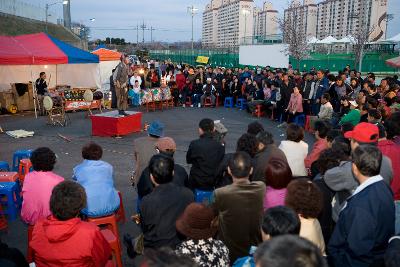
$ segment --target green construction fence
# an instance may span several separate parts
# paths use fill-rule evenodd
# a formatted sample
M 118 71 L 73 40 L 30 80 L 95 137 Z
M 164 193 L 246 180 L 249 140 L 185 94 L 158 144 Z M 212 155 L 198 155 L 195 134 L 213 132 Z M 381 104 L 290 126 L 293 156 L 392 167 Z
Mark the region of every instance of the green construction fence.
M 195 66 L 201 64 L 196 62 L 197 56 L 202 56 L 209 57 L 208 65 L 226 67 L 226 68 L 243 67 L 239 63 L 239 54 L 236 52 L 229 52 L 214 50 L 153 50 L 149 52 L 151 59 L 166 60 L 170 60 L 175 63 L 183 63 Z M 292 57 L 288 58 L 294 68 L 298 68 L 301 70 L 308 70 L 312 68 L 321 69 L 328 69 L 334 72 L 341 71 L 346 65 L 350 65 L 351 68 L 358 69 L 358 66 L 354 66 L 354 55 L 350 53 L 348 54 L 327 54 L 311 53 L 307 59 L 303 59 L 299 62 Z M 387 53 L 369 52 L 365 54 L 363 58 L 362 69 L 363 72 L 395 73 L 400 71 L 385 64 L 386 60 L 400 55 L 398 51 L 394 53 Z

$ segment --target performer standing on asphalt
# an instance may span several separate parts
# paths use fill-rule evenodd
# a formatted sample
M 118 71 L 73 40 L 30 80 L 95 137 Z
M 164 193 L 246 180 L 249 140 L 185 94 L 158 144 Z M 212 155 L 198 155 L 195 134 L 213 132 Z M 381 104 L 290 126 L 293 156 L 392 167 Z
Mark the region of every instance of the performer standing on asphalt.
M 128 115 L 125 111 L 127 107 L 128 89 L 128 78 L 129 68 L 128 66 L 129 62 L 129 58 L 125 56 L 127 55 L 122 55 L 120 60 L 121 60 L 114 73 L 113 77 L 115 88 L 117 100 L 117 106 L 119 113 L 119 115 L 127 116 Z

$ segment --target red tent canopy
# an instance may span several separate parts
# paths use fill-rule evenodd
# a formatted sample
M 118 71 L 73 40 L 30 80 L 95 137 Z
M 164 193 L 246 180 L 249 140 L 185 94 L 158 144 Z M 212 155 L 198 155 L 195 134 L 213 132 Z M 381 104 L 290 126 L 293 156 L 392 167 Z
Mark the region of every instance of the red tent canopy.
M 64 64 L 68 63 L 68 56 L 56 45 L 51 40 L 45 33 L 40 33 L 36 34 L 32 34 L 13 37 L 9 36 L 0 36 L 0 65 L 33 65 L 56 64 Z
M 121 53 L 111 50 L 104 48 L 100 48 L 96 50 L 91 53 L 99 56 L 99 60 L 102 61 L 111 61 L 120 60 L 121 54 Z

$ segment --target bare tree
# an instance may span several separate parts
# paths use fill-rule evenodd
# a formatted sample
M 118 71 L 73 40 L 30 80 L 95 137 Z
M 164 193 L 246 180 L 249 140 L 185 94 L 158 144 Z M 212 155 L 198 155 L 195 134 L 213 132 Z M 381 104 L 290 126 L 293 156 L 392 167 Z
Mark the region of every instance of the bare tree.
M 297 60 L 297 68 L 299 68 L 300 60 L 309 57 L 309 47 L 307 43 L 307 39 L 306 32 L 303 22 L 307 19 L 303 17 L 306 15 L 302 6 L 299 1 L 293 1 L 289 4 L 289 8 L 285 12 L 284 18 L 275 19 L 280 29 L 283 34 L 283 39 L 284 43 L 288 44 L 288 48 L 284 51 L 287 55 L 291 56 Z
M 352 29 L 354 39 L 353 42 L 353 46 L 354 60 L 355 66 L 358 66 L 358 69 L 361 73 L 362 69 L 362 59 L 364 55 L 364 48 L 365 44 L 369 41 L 371 36 L 375 29 L 375 25 L 369 25 L 369 15 L 368 11 L 369 9 L 368 4 L 369 6 L 369 1 L 360 1 L 360 13 L 355 14 L 355 13 L 351 14 L 351 19 L 357 19 L 360 27 Z

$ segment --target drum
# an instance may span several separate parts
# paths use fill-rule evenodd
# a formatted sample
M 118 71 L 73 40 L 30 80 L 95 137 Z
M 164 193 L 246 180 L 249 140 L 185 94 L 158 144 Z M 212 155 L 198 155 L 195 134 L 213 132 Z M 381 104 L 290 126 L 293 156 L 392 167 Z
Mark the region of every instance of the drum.
M 85 90 L 85 91 L 83 95 L 84 100 L 88 102 L 92 102 L 94 98 L 94 96 L 93 92 L 89 89 Z
M 53 102 L 53 107 L 61 107 L 62 105 L 62 98 L 59 96 L 55 96 L 51 97 L 51 98 Z
M 140 95 L 141 99 L 141 103 L 143 104 L 152 102 L 153 101 L 152 98 L 152 92 L 151 94 L 150 90 L 142 90 L 141 94 Z
M 103 93 L 100 91 L 95 91 L 93 94 L 93 99 L 95 100 L 99 100 L 103 99 Z
M 46 111 L 50 111 L 53 107 L 53 101 L 51 97 L 49 96 L 44 96 L 43 101 L 43 106 Z
M 162 96 L 163 100 L 170 100 L 172 97 L 171 92 L 169 87 L 166 87 L 162 89 Z
M 151 89 L 152 91 L 153 97 L 153 101 L 160 101 L 164 100 L 162 98 L 162 94 L 160 89 L 158 88 L 154 88 L 156 89 Z

